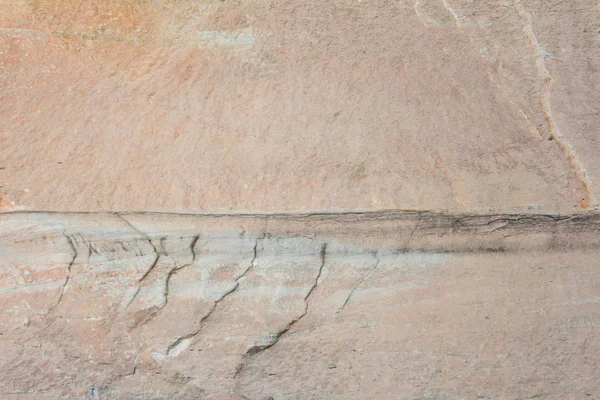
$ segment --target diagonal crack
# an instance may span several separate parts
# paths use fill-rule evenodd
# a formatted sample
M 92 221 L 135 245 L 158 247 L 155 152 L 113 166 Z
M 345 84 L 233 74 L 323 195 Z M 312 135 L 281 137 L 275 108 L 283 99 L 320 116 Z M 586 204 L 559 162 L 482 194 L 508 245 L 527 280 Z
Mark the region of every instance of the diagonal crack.
M 125 306 L 122 311 L 126 311 L 133 302 L 139 293 L 141 289 L 141 286 L 138 285 L 134 294 L 132 297 Z
M 244 354 L 243 354 L 239 363 L 235 370 L 233 378 L 235 379 L 242 371 L 249 358 L 254 355 L 270 348 L 276 344 L 282 337 L 292 329 L 295 324 L 308 314 L 309 308 L 309 300 L 311 295 L 318 285 L 326 262 L 326 255 L 327 243 L 324 243 L 321 248 L 320 257 L 321 255 L 321 264 L 314 282 L 304 298 L 305 307 L 303 312 L 298 316 L 293 319 L 281 329 L 277 332 L 269 334 L 266 339 L 266 340 L 261 343 L 255 344 L 249 347 Z
M 152 247 L 155 254 L 155 258 L 153 262 L 150 266 L 138 281 L 140 285 L 146 278 L 154 269 L 158 263 L 159 260 L 161 256 L 161 252 L 158 251 L 157 247 L 152 239 L 148 239 L 148 241 Z M 161 238 L 161 244 L 164 240 L 164 238 Z
M 421 224 L 422 219 L 422 215 L 418 215 L 417 223 L 416 223 L 414 228 L 409 235 L 403 247 L 403 252 L 408 252 L 410 243 L 411 243 L 416 232 L 419 228 Z
M 49 312 L 59 305 L 62 299 L 70 280 L 71 276 L 71 269 L 74 264 L 77 257 L 78 257 L 78 253 L 76 247 L 73 242 L 72 238 L 63 231 L 63 235 L 66 239 L 72 251 L 72 258 L 67 267 L 67 276 L 63 285 L 61 289 L 61 292 L 58 299 L 56 303 L 49 311 Z
M 377 251 L 373 254 L 376 259 L 376 261 L 371 269 L 368 274 L 361 279 L 358 283 L 351 291 L 342 304 L 336 312 L 337 314 L 341 313 L 347 304 L 350 300 L 356 290 L 360 287 L 367 281 L 368 281 L 378 268 L 381 261 L 378 256 Z
M 496 227 L 485 233 L 485 234 L 489 235 L 497 231 L 503 230 L 512 224 L 508 223 L 510 222 L 506 222 L 501 225 Z M 490 225 L 492 224 L 487 224 Z
M 173 275 L 179 271 L 194 264 L 196 257 L 195 246 L 200 236 L 197 235 L 192 238 L 190 245 L 190 249 L 192 256 L 192 261 L 189 263 L 171 268 L 167 274 L 165 281 L 165 285 L 163 291 L 163 302 L 160 306 L 156 307 L 151 307 L 155 309 L 142 321 L 136 326 L 138 327 L 142 326 L 150 322 L 154 318 L 166 307 L 168 303 L 169 287 L 170 280 Z M 128 305 L 131 304 L 139 292 L 142 286 L 140 286 L 131 300 Z M 165 249 L 163 245 L 165 238 L 161 239 L 161 249 Z
M 540 104 L 547 121 L 550 139 L 554 141 L 564 153 L 572 169 L 585 190 L 587 198 L 581 199 L 580 204 L 582 208 L 586 209 L 590 206 L 598 206 L 595 198 L 593 185 L 587 170 L 569 140 L 563 136 L 553 114 L 550 100 L 551 94 L 551 88 L 554 80 L 547 69 L 545 59 L 551 55 L 545 50 L 539 42 L 533 29 L 533 18 L 531 13 L 527 12 L 520 0 L 514 0 L 514 4 L 523 22 L 523 30 L 533 49 L 534 56 L 538 77 L 542 82 L 542 86 L 540 94 Z
M 202 318 L 200 321 L 199 327 L 190 333 L 185 335 L 178 338 L 167 348 L 166 353 L 167 357 L 172 356 L 179 355 L 182 349 L 179 347 L 184 347 L 186 343 L 187 343 L 201 332 L 203 326 L 205 321 L 209 318 L 216 309 L 219 303 L 228 296 L 236 290 L 239 286 L 239 282 L 236 282 L 231 289 L 227 291 L 214 301 L 213 300 L 213 304 L 209 310 Z
M 134 294 L 131 299 L 124 308 L 123 311 L 127 310 L 129 306 L 133 303 L 140 291 L 141 291 L 142 283 L 146 278 L 154 269 L 158 263 L 160 258 L 161 254 L 158 250 L 152 239 L 148 239 L 148 241 L 152 247 L 156 255 L 151 265 L 142 276 L 142 277 L 138 279 L 138 285 L 136 290 Z
M 167 357 L 172 356 L 177 356 L 190 341 L 200 333 L 209 317 L 213 314 L 220 302 L 237 290 L 240 284 L 240 280 L 244 278 L 256 264 L 256 262 L 258 255 L 259 244 L 266 238 L 266 231 L 262 236 L 256 239 L 253 249 L 253 257 L 247 268 L 235 278 L 233 282 L 234 284 L 232 288 L 224 293 L 222 296 L 215 300 L 208 312 L 204 315 L 200 321 L 199 327 L 190 333 L 178 338 L 167 348 L 166 353 Z
M 158 263 L 161 256 L 161 252 L 159 252 L 156 245 L 150 236 L 137 228 L 128 220 L 121 214 L 117 213 L 115 215 L 127 224 L 130 228 L 144 237 L 152 247 L 155 254 L 155 258 L 150 266 L 138 281 L 138 285 L 136 291 L 130 300 L 124 308 L 123 311 L 127 310 L 128 308 L 133 302 L 135 300 L 141 289 L 141 284 L 146 278 L 154 269 Z M 160 243 L 162 244 L 165 238 L 161 238 Z
M 169 286 L 170 280 L 172 276 L 179 271 L 192 265 L 193 265 L 196 259 L 195 245 L 199 239 L 200 235 L 195 235 L 192 239 L 190 243 L 190 250 L 192 255 L 192 259 L 190 263 L 179 266 L 175 266 L 169 271 L 165 280 L 164 295 L 164 300 L 163 304 L 160 309 L 165 308 L 168 302 Z

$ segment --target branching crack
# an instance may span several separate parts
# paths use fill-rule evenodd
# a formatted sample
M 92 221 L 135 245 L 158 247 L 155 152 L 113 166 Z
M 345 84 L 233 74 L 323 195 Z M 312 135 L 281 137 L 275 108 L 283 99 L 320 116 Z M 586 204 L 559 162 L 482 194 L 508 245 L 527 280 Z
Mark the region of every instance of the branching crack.
M 580 204 L 582 208 L 588 208 L 591 204 L 595 207 L 598 205 L 595 198 L 592 181 L 583 163 L 577 154 L 571 143 L 562 135 L 552 111 L 550 99 L 553 78 L 547 69 L 545 59 L 551 56 L 540 44 L 533 30 L 533 18 L 531 14 L 526 11 L 520 0 L 514 0 L 515 6 L 523 21 L 524 26 L 523 29 L 533 49 L 536 67 L 539 79 L 542 81 L 542 88 L 540 94 L 540 104 L 547 120 L 550 139 L 554 141 L 562 150 L 575 174 L 585 190 L 587 198 L 581 199 Z
M 164 298 L 163 305 L 159 308 L 162 309 L 168 304 L 169 286 L 170 280 L 172 276 L 179 271 L 194 264 L 196 259 L 195 246 L 200 236 L 196 234 L 192 239 L 190 243 L 190 249 L 192 256 L 191 262 L 180 266 L 176 266 L 169 270 L 165 280 L 165 285 L 163 294 Z
M 142 326 L 148 323 L 154 318 L 166 307 L 168 303 L 169 289 L 169 285 L 171 277 L 176 273 L 181 270 L 189 266 L 194 264 L 196 258 L 195 247 L 200 235 L 195 235 L 192 239 L 190 246 L 190 250 L 192 255 L 192 260 L 190 263 L 174 267 L 169 270 L 165 279 L 165 283 L 163 291 L 163 301 L 161 305 L 157 307 L 153 307 L 154 309 L 138 326 Z M 139 292 L 141 287 L 140 286 L 134 295 L 132 299 L 127 305 L 131 304 Z M 161 249 L 164 249 L 164 247 L 161 243 Z M 160 241 L 163 243 L 165 238 Z
M 247 349 L 235 370 L 233 378 L 235 379 L 242 371 L 248 359 L 254 355 L 272 347 L 288 332 L 292 329 L 295 324 L 308 314 L 309 308 L 309 300 L 311 295 L 318 285 L 326 262 L 326 255 L 327 243 L 324 243 L 321 248 L 320 256 L 321 258 L 321 263 L 316 277 L 313 284 L 307 293 L 304 298 L 305 307 L 303 312 L 298 316 L 293 319 L 281 329 L 277 332 L 267 335 L 261 343 L 254 344 Z
M 155 254 L 155 258 L 150 266 L 138 281 L 138 286 L 134 294 L 131 299 L 124 308 L 123 311 L 127 310 L 128 308 L 133 302 L 135 300 L 141 289 L 141 284 L 146 278 L 154 269 L 158 263 L 161 256 L 161 252 L 159 252 L 156 245 L 149 235 L 143 232 L 131 224 L 123 215 L 119 214 L 115 214 L 123 221 L 132 229 L 140 234 L 145 237 L 145 238 L 152 247 Z M 162 244 L 165 238 L 161 238 L 160 243 Z
M 148 241 L 152 247 L 155 254 L 155 258 L 152 264 L 151 265 L 137 282 L 141 284 L 146 278 L 153 270 L 156 266 L 161 256 L 161 252 L 159 252 L 157 248 L 152 239 L 148 239 Z M 161 240 L 161 244 L 162 242 L 164 238 L 162 238 Z
M 141 291 L 142 283 L 157 265 L 160 258 L 161 254 L 158 250 L 152 239 L 148 239 L 148 241 L 152 247 L 155 253 L 155 258 L 150 266 L 142 276 L 142 277 L 138 279 L 138 285 L 136 290 L 134 294 L 131 299 L 124 308 L 123 311 L 127 310 L 129 306 L 133 303 L 140 291 Z

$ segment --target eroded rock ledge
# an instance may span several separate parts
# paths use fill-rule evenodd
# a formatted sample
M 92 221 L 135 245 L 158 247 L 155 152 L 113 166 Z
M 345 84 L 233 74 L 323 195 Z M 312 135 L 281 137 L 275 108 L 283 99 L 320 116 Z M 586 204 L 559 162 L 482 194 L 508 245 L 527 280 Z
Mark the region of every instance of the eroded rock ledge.
M 0 355 L 0 394 L 4 397 L 122 399 L 194 399 L 229 393 L 254 399 L 439 398 L 577 398 L 599 392 L 600 375 L 594 366 L 600 361 L 597 326 L 600 315 L 600 214 L 554 215 L 463 215 L 426 212 L 353 212 L 345 213 L 191 215 L 140 213 L 13 213 L 0 215 Z

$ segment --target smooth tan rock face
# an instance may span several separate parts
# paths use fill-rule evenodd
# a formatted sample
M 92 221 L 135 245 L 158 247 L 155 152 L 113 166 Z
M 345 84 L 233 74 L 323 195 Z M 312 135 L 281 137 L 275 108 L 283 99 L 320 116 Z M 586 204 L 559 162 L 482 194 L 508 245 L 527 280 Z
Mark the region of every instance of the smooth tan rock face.
M 0 1 L 0 187 L 2 209 L 69 210 L 255 211 L 369 209 L 570 212 L 598 206 L 595 184 L 600 180 L 600 69 L 600 13 L 597 0 L 547 1 L 522 0 L 270 1 L 109 0 L 105 1 Z

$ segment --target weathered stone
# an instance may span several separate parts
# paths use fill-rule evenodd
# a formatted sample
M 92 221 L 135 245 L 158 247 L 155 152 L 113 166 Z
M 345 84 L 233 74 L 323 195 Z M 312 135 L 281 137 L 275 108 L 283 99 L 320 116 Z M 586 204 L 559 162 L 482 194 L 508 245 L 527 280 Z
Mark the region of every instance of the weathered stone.
M 600 3 L 596 0 L 303 0 L 26 0 L 0 0 L 0 399 L 182 400 L 403 399 L 595 399 L 600 391 L 600 213 L 600 68 Z
M 5 396 L 28 393 L 39 398 L 74 398 L 125 399 L 139 397 L 154 399 L 191 399 L 232 392 L 252 399 L 417 398 L 584 398 L 599 391 L 597 325 L 600 318 L 599 298 L 600 214 L 565 217 L 534 215 L 452 215 L 436 213 L 398 213 L 214 216 L 154 214 L 75 214 L 11 213 L 0 218 L 1 313 L 0 320 L 0 393 Z

